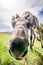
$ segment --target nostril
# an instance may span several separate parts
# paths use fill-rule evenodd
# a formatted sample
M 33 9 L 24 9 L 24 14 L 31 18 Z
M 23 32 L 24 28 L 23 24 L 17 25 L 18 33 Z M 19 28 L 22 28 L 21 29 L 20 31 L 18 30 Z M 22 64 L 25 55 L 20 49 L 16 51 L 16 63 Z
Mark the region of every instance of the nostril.
M 11 55 L 11 51 L 9 50 L 10 55 Z

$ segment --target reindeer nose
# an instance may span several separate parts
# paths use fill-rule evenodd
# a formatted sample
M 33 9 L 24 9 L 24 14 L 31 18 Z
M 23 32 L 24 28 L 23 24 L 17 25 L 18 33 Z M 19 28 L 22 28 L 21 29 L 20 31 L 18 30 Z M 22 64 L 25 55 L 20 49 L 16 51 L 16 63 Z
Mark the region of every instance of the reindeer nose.
M 20 56 L 23 57 L 25 56 L 27 52 L 24 53 L 25 50 L 28 46 L 28 44 L 26 40 L 24 38 L 23 40 L 19 38 L 14 39 L 11 43 L 9 52 L 11 56 L 12 53 L 14 57 L 17 58 Z

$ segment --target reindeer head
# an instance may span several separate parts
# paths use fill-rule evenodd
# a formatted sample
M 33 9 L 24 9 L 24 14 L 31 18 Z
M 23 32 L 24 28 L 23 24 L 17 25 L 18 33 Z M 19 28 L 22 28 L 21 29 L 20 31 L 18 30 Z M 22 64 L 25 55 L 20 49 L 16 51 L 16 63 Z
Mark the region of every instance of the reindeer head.
M 30 12 L 27 11 L 23 13 L 22 16 L 24 18 L 27 20 L 27 28 L 34 27 L 35 28 L 39 26 L 39 22 L 36 16 L 35 16 Z
M 13 30 L 10 41 L 10 45 L 9 50 L 10 54 L 16 58 L 16 59 L 20 59 L 26 55 L 28 51 L 28 44 L 29 46 L 28 42 L 29 44 L 28 39 L 28 30 L 26 24 L 26 20 L 23 18 L 18 18 L 17 20 L 16 18 L 16 23 L 13 29 Z

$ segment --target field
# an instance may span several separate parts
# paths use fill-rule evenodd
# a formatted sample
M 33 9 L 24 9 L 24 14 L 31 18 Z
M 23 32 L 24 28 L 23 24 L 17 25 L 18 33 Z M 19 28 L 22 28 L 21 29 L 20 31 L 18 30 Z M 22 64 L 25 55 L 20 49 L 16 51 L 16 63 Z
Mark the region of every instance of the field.
M 11 36 L 10 34 L 6 34 L 2 33 L 4 34 L 0 34 L 0 65 L 24 65 L 24 64 L 27 65 L 43 65 L 43 48 L 42 50 L 41 45 L 39 41 L 35 40 L 35 45 L 34 43 L 33 51 L 30 50 L 30 48 L 25 58 L 25 61 L 24 59 L 22 60 L 16 60 L 15 58 L 11 57 L 8 51 L 9 45 L 9 40 Z M 26 63 L 27 64 L 25 64 L 25 63 Z

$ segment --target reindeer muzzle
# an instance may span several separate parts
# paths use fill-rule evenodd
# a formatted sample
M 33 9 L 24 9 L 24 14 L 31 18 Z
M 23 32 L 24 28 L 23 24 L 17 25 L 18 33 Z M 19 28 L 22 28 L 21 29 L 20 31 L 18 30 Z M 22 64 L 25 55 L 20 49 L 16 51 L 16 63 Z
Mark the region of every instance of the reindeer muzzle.
M 21 59 L 26 55 L 28 51 L 28 47 L 29 43 L 28 40 L 24 39 L 23 39 L 18 38 L 14 39 L 11 43 L 9 50 L 10 55 L 15 57 L 17 59 Z

